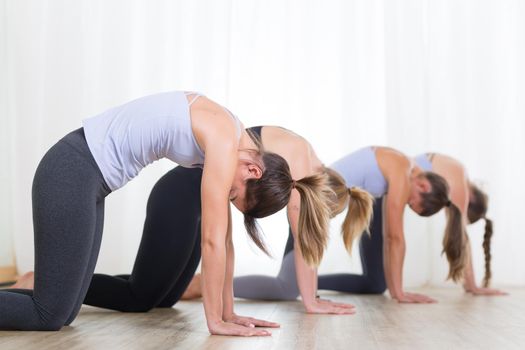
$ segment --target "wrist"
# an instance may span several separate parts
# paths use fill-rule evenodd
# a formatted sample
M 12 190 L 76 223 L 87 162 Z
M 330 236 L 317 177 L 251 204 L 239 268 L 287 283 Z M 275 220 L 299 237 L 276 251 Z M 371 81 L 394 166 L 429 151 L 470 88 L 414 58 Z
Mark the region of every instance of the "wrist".
M 396 299 L 402 298 L 404 295 L 404 294 L 403 290 L 391 290 L 390 292 L 391 298 Z
M 310 307 L 314 306 L 318 301 L 316 297 L 314 296 L 308 298 L 307 299 L 303 299 L 303 305 L 308 309 Z
M 229 321 L 233 319 L 236 315 L 232 310 L 231 312 L 227 312 L 223 313 L 223 315 L 222 320 L 225 321 Z
M 477 288 L 476 284 L 472 283 L 465 283 L 464 282 L 463 287 L 466 292 L 471 292 L 476 290 Z
M 221 319 L 215 319 L 211 320 L 207 320 L 207 325 L 209 330 L 212 330 L 221 325 L 221 324 L 225 322 Z

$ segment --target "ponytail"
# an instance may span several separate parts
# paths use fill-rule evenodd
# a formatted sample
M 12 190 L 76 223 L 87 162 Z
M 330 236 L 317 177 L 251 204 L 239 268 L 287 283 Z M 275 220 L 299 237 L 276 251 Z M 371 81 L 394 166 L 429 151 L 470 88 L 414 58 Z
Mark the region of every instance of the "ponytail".
M 491 240 L 493 233 L 493 224 L 492 220 L 486 218 L 488 207 L 488 195 L 473 183 L 469 183 L 469 191 L 470 191 L 467 215 L 470 224 L 477 222 L 481 218 L 485 218 L 485 230 L 482 247 L 483 247 L 485 258 L 485 275 L 483 281 L 483 286 L 488 287 L 492 276 L 491 271 Z
M 296 181 L 292 180 L 292 184 L 291 188 L 297 189 L 300 195 L 299 231 L 298 236 L 298 241 L 300 250 L 307 264 L 311 266 L 318 266 L 321 261 L 328 242 L 330 211 L 329 203 L 334 194 L 328 185 L 328 177 L 325 173 L 309 176 Z
M 347 213 L 341 228 L 341 232 L 345 246 L 348 252 L 351 253 L 352 247 L 354 240 L 358 239 L 363 232 L 368 232 L 369 225 L 373 214 L 373 197 L 367 192 L 357 187 L 348 188 L 344 179 L 339 173 L 332 169 L 324 167 L 324 171 L 328 176 L 328 182 L 335 195 L 329 203 L 331 213 L 331 217 L 335 217 L 348 207 Z
M 447 183 L 443 177 L 437 174 L 430 172 L 424 172 L 418 175 L 427 179 L 431 186 L 431 190 L 421 194 L 422 200 L 422 210 L 418 215 L 425 216 L 430 216 L 436 213 L 444 207 L 447 207 L 447 222 L 443 239 L 443 252 L 446 256 L 449 264 L 449 273 L 447 279 L 452 279 L 455 283 L 462 278 L 465 266 L 468 258 L 467 241 L 467 237 L 463 226 L 461 213 L 458 207 L 450 201 L 449 196 L 450 189 Z
M 447 279 L 452 279 L 455 283 L 462 278 L 464 269 L 468 258 L 467 245 L 467 239 L 463 229 L 461 213 L 458 207 L 452 203 L 448 201 L 447 222 L 443 242 L 443 252 L 446 256 L 449 264 L 449 273 Z
M 348 188 L 349 198 L 350 196 L 347 212 L 341 230 L 345 247 L 348 252 L 351 253 L 353 244 L 353 242 L 359 238 L 365 231 L 370 235 L 369 227 L 373 212 L 373 197 L 367 192 L 357 187 Z
M 285 159 L 275 153 L 265 152 L 261 155 L 265 170 L 261 179 L 251 179 L 247 181 L 246 196 L 246 209 L 244 213 L 244 223 L 248 234 L 257 247 L 269 256 L 268 251 L 260 233 L 256 218 L 262 218 L 275 213 L 283 208 L 289 203 L 291 194 L 294 188 L 298 190 L 301 204 L 299 216 L 299 234 L 298 241 L 301 252 L 309 265 L 318 266 L 321 260 L 327 244 L 330 213 L 329 203 L 335 195 L 328 185 L 327 175 L 323 173 L 307 177 L 296 181 L 292 179 L 289 167 Z
M 485 230 L 482 247 L 483 247 L 485 258 L 485 274 L 483 280 L 483 287 L 488 287 L 490 283 L 491 275 L 491 252 L 490 254 L 491 246 L 491 240 L 493 233 L 493 224 L 492 220 L 485 218 Z

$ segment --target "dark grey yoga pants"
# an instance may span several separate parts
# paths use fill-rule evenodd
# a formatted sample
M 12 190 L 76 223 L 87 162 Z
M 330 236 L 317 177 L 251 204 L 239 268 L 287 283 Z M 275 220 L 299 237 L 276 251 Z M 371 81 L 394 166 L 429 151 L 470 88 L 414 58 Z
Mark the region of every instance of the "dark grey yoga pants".
M 92 156 L 85 140 L 83 129 L 79 129 L 67 135 L 57 143 L 45 154 L 38 167 L 34 178 L 32 191 L 35 255 L 35 279 L 34 290 L 0 290 L 0 330 L 58 330 L 63 326 L 72 322 L 78 313 L 90 283 L 97 260 L 103 229 L 104 207 L 104 199 L 110 192 L 95 161 Z
M 320 275 L 318 278 L 318 288 L 328 290 L 359 294 L 383 294 L 387 288 L 384 275 L 383 258 L 383 241 L 382 198 L 376 198 L 373 209 L 373 218 L 370 227 L 370 236 L 367 234 L 363 234 L 360 240 L 359 247 L 363 273 L 361 274 L 354 274 L 344 273 Z

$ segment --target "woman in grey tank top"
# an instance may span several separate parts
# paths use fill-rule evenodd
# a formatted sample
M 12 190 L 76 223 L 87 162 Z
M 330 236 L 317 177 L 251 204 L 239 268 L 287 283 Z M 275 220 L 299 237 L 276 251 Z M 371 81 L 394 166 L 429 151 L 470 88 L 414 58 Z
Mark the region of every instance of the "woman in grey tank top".
M 210 333 L 229 335 L 269 335 L 269 331 L 253 328 L 248 325 L 279 326 L 274 323 L 237 316 L 233 308 L 233 252 L 229 200 L 244 214 L 248 234 L 261 249 L 266 250 L 256 228 L 255 219 L 271 215 L 286 206 L 294 188 L 306 205 L 301 207 L 300 225 L 313 236 L 327 225 L 329 217 L 328 198 L 330 192 L 325 175 L 320 174 L 294 179 L 285 160 L 280 156 L 263 150 L 244 130 L 241 125 L 225 108 L 204 97 L 176 92 L 149 96 L 109 110 L 89 122 L 89 137 L 82 128 L 69 134 L 50 149 L 39 164 L 33 183 L 33 210 L 35 241 L 34 290 L 14 289 L 0 291 L 0 329 L 31 330 L 58 330 L 74 320 L 84 299 L 95 267 L 102 234 L 105 196 L 136 175 L 148 163 L 168 155 L 153 148 L 157 146 L 173 155 L 172 160 L 190 165 L 188 160 L 199 159 L 200 150 L 203 156 L 202 192 L 202 247 L 203 265 L 206 287 L 203 291 L 206 319 Z M 126 147 L 140 145 L 129 140 L 140 140 L 141 133 L 152 131 L 157 123 L 165 123 L 167 118 L 175 118 L 178 122 L 165 124 L 181 129 L 176 132 L 151 132 L 153 139 L 143 147 L 121 151 Z M 170 149 L 171 143 L 180 144 L 180 140 L 169 138 L 180 134 L 191 143 L 182 155 Z M 106 175 L 129 168 L 129 175 L 118 179 L 109 188 Z M 305 247 L 307 251 L 322 254 L 325 246 L 313 240 Z M 130 168 L 126 154 L 133 158 L 134 165 Z M 161 143 L 154 137 L 163 137 Z M 125 126 L 117 131 L 119 125 Z
M 460 210 L 462 217 L 463 230 L 467 232 L 467 225 L 474 223 L 481 219 L 485 219 L 485 232 L 482 246 L 484 251 L 485 259 L 485 274 L 481 288 L 475 281 L 472 259 L 468 259 L 465 269 L 463 279 L 463 286 L 466 292 L 476 295 L 501 295 L 505 293 L 497 289 L 488 288 L 491 277 L 491 263 L 490 244 L 492 236 L 492 221 L 486 217 L 487 209 L 488 196 L 478 188 L 475 184 L 470 181 L 466 170 L 462 163 L 454 158 L 443 154 L 435 153 L 426 153 L 416 156 L 414 159 L 418 165 L 428 171 L 432 171 L 442 176 L 447 182 L 450 188 L 450 194 L 451 202 L 455 204 Z M 470 240 L 467 240 L 466 246 L 470 256 L 471 249 Z

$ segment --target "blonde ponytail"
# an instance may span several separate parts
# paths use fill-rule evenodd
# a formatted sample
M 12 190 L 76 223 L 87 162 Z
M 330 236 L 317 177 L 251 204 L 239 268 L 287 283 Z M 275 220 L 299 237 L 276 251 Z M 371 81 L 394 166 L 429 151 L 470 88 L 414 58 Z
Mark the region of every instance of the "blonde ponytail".
M 303 178 L 297 181 L 293 181 L 293 187 L 299 191 L 301 204 L 300 208 L 298 241 L 301 252 L 308 265 L 313 266 L 318 266 L 322 259 L 324 251 L 327 245 L 329 232 L 329 222 L 331 210 L 328 203 L 331 201 L 334 194 L 328 185 L 328 176 L 323 173 Z
M 341 232 L 345 246 L 348 252 L 351 253 L 352 246 L 354 241 L 359 238 L 364 231 L 368 231 L 373 212 L 373 197 L 367 192 L 357 187 L 348 188 L 344 179 L 340 174 L 333 170 L 325 167 L 324 172 L 329 176 L 329 185 L 336 195 L 329 204 L 331 209 L 331 217 L 335 217 L 348 207 L 348 210 L 341 228 Z
M 343 222 L 341 231 L 346 249 L 351 255 L 353 243 L 355 240 L 359 239 L 363 232 L 367 232 L 369 235 L 369 227 L 373 212 L 373 205 L 374 199 L 369 193 L 357 187 L 348 188 L 349 197 L 349 201 L 347 213 Z

